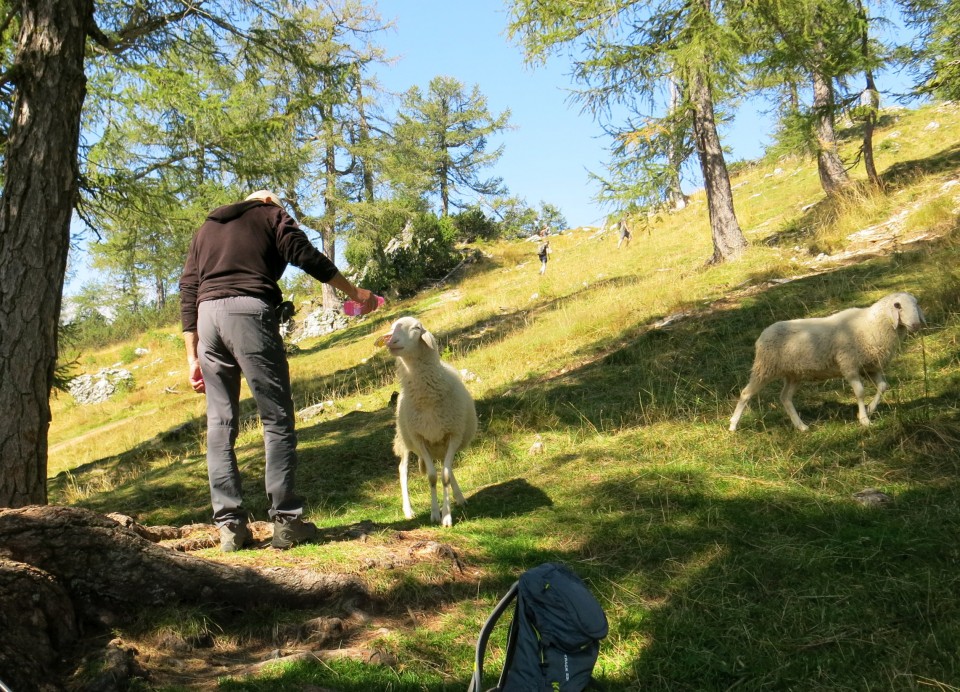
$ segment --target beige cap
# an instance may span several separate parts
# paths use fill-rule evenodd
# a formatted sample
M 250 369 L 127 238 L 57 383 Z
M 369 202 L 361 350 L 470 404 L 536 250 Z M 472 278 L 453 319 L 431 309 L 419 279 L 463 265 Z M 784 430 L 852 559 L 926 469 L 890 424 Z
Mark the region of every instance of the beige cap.
M 248 195 L 245 199 L 245 201 L 256 200 L 260 200 L 266 203 L 273 204 L 277 206 L 282 207 L 279 196 L 268 190 L 258 190 Z

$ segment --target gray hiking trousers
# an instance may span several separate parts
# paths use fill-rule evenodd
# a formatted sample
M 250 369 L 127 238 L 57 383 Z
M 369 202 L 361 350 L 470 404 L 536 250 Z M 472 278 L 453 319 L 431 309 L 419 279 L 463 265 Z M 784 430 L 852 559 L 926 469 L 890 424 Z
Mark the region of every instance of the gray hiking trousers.
M 247 521 L 247 511 L 243 508 L 242 483 L 235 452 L 235 444 L 239 430 L 241 374 L 245 377 L 255 400 L 263 426 L 265 453 L 265 488 L 270 505 L 269 514 L 271 519 L 281 518 L 285 520 L 299 517 L 303 511 L 303 501 L 295 492 L 295 473 L 297 465 L 295 424 L 288 365 L 274 308 L 262 300 L 252 297 L 231 297 L 201 302 L 198 306 L 198 355 L 206 390 L 207 416 L 207 464 L 214 523 L 218 526 Z

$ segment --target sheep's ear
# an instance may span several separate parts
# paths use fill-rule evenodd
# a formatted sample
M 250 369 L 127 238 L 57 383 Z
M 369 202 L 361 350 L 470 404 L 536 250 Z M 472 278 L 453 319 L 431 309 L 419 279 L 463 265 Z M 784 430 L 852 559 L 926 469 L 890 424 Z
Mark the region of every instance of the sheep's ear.
M 433 335 L 428 331 L 424 330 L 421 336 L 421 340 L 432 350 L 437 351 L 437 344 L 435 339 Z
M 899 301 L 891 301 L 886 305 L 886 310 L 888 317 L 894 325 L 896 327 L 902 326 L 903 322 L 901 316 L 902 303 Z

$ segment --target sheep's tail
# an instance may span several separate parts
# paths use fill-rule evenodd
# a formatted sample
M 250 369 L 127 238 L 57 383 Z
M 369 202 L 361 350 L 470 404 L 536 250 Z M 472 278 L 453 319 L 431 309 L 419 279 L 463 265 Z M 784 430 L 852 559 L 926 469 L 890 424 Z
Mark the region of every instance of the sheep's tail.
M 402 458 L 407 452 L 407 448 L 400 433 L 399 428 L 396 432 L 393 443 L 393 450 L 396 456 Z
M 758 349 L 757 353 L 751 368 L 751 381 L 758 383 L 766 383 L 778 377 L 781 371 L 779 360 L 779 353 L 772 349 Z

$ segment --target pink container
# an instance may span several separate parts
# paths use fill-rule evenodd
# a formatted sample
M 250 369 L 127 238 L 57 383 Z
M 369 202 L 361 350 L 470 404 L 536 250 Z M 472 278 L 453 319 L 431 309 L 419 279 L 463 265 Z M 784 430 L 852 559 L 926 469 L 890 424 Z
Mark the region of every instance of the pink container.
M 346 300 L 343 304 L 343 312 L 348 316 L 357 316 L 365 314 L 371 311 L 365 311 L 361 303 L 351 300 Z M 384 305 L 385 299 L 381 296 L 377 296 L 377 306 L 378 308 Z

